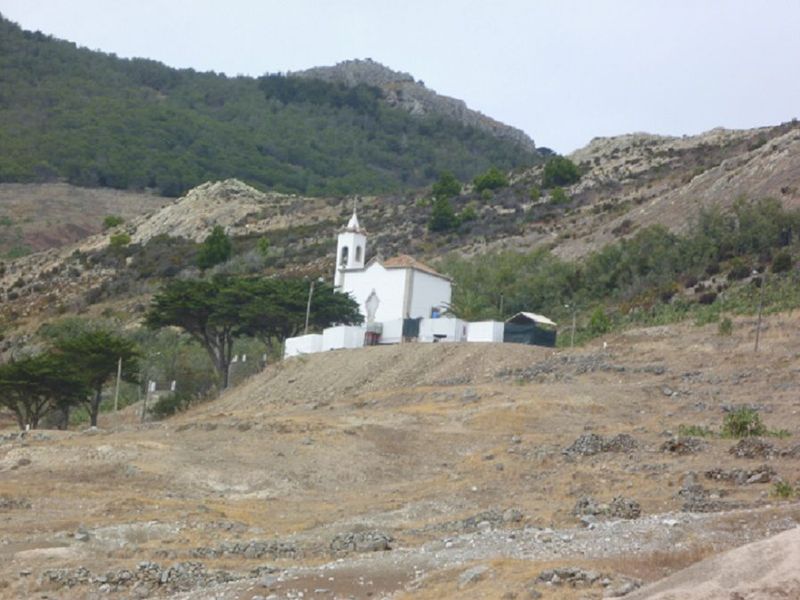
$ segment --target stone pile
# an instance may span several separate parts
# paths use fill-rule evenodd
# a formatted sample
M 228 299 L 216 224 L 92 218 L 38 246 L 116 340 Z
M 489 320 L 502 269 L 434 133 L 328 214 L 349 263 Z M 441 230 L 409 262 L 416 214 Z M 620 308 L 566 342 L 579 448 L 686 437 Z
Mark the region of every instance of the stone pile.
M 573 510 L 573 514 L 577 516 L 584 516 L 603 517 L 625 519 L 635 519 L 641 517 L 641 505 L 635 500 L 620 496 L 614 497 L 610 503 L 600 503 L 590 496 L 584 496 L 578 500 Z
M 86 567 L 50 569 L 42 573 L 39 579 L 39 585 L 52 585 L 58 588 L 73 588 L 79 586 L 96 586 L 100 592 L 107 593 L 131 590 L 133 597 L 146 598 L 161 592 L 173 593 L 244 579 L 248 575 L 221 571 L 210 571 L 200 562 L 183 562 L 167 567 L 154 562 L 144 561 L 139 563 L 135 569 L 121 569 L 94 576 Z
M 267 557 L 272 559 L 285 558 L 294 558 L 302 556 L 302 552 L 293 544 L 274 540 L 266 541 L 225 542 L 216 547 L 201 547 L 191 550 L 190 554 L 191 558 L 216 558 L 228 556 L 240 556 L 247 559 L 257 559 Z
M 392 549 L 391 543 L 395 540 L 390 534 L 380 531 L 351 531 L 338 534 L 334 537 L 329 546 L 332 553 L 336 555 L 348 554 L 354 552 L 358 553 L 367 552 L 387 551 Z
M 773 468 L 765 464 L 752 469 L 742 469 L 738 468 L 726 470 L 718 467 L 705 472 L 704 476 L 708 479 L 733 483 L 740 485 L 764 483 L 769 483 L 777 480 L 777 473 Z
M 610 438 L 606 438 L 594 433 L 583 434 L 576 439 L 571 446 L 563 450 L 563 453 L 569 456 L 589 456 L 601 453 L 610 452 L 628 452 L 635 449 L 637 446 L 636 440 L 631 436 L 627 434 L 619 434 Z

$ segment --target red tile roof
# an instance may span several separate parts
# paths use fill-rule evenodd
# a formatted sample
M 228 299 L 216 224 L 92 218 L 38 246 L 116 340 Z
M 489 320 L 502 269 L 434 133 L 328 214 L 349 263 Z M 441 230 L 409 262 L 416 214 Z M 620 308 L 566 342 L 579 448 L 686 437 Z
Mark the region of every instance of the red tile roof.
M 382 265 L 386 268 L 412 268 L 435 275 L 439 277 L 447 278 L 447 277 L 439 273 L 431 267 L 420 262 L 408 255 L 402 254 L 382 261 Z

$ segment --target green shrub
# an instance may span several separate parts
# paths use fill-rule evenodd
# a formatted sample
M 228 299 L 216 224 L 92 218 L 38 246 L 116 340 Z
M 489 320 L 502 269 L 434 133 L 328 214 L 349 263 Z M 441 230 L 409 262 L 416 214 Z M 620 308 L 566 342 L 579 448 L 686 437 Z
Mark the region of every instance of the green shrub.
M 749 276 L 752 271 L 751 266 L 741 258 L 737 257 L 730 262 L 730 268 L 728 272 L 728 279 L 740 280 Z
M 539 187 L 537 186 L 533 186 L 530 190 L 529 195 L 530 199 L 534 202 L 538 201 L 541 197 L 541 191 Z
M 190 405 L 190 398 L 184 394 L 174 393 L 159 398 L 157 402 L 147 411 L 155 418 L 160 420 L 166 418 L 184 410 Z
M 711 437 L 715 435 L 714 431 L 708 427 L 695 425 L 686 425 L 682 424 L 678 426 L 678 432 L 681 437 Z
M 783 481 L 779 481 L 774 484 L 772 493 L 776 497 L 784 499 L 790 498 L 794 495 L 794 491 L 793 487 L 788 483 Z
M 432 207 L 431 214 L 428 224 L 429 231 L 434 232 L 445 232 L 455 229 L 459 224 L 458 219 L 450 202 L 450 200 L 444 197 L 434 199 Z
M 726 414 L 723 422 L 722 435 L 726 437 L 738 438 L 764 435 L 768 433 L 767 429 L 762 422 L 759 414 L 756 410 L 746 407 L 742 407 Z
M 571 199 L 567 193 L 560 187 L 554 187 L 550 194 L 550 203 L 558 205 L 565 204 L 569 203 Z
M 729 317 L 725 317 L 719 322 L 718 327 L 718 334 L 724 336 L 728 336 L 732 335 L 733 327 L 732 321 Z
M 103 229 L 109 229 L 120 225 L 124 223 L 124 219 L 122 217 L 115 215 L 109 215 L 104 218 L 103 225 Z
M 608 332 L 611 328 L 611 322 L 609 318 L 605 313 L 602 307 L 598 307 L 593 312 L 590 318 L 589 327 L 589 331 L 594 335 L 599 335 Z
M 464 222 L 473 221 L 477 219 L 478 215 L 474 204 L 471 203 L 463 209 L 459 215 L 459 221 L 463 223 Z
M 437 181 L 433 184 L 432 191 L 432 196 L 435 198 L 451 198 L 459 195 L 461 191 L 461 184 L 452 173 L 448 171 L 444 171 L 440 175 Z
M 209 236 L 203 242 L 197 255 L 197 265 L 202 269 L 206 269 L 226 261 L 232 256 L 232 245 L 231 240 L 220 225 L 216 225 Z
M 773 259 L 771 269 L 773 273 L 782 273 L 791 270 L 793 261 L 791 254 L 787 251 L 780 251 Z
M 475 177 L 473 181 L 476 191 L 481 192 L 485 190 L 496 190 L 508 186 L 508 180 L 505 174 L 496 167 L 491 167 L 488 171 L 481 175 Z
M 263 258 L 267 258 L 269 254 L 270 248 L 270 242 L 267 237 L 263 237 L 258 240 L 257 245 L 257 249 L 259 253 Z
M 131 237 L 126 232 L 115 234 L 110 236 L 109 241 L 110 247 L 115 250 L 121 249 L 128 245 L 131 241 Z
M 578 168 L 572 161 L 565 157 L 560 156 L 556 156 L 547 161 L 544 168 L 542 176 L 542 187 L 547 188 L 558 186 L 569 185 L 576 182 L 580 179 L 580 172 Z

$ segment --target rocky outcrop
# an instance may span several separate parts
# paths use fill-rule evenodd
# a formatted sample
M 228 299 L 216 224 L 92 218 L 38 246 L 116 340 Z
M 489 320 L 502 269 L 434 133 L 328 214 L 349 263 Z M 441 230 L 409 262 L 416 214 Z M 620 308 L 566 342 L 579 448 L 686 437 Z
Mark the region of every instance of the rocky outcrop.
M 410 74 L 391 70 L 383 65 L 370 59 L 345 61 L 329 67 L 318 67 L 289 74 L 294 76 L 312 78 L 353 86 L 363 84 L 377 87 L 381 89 L 388 104 L 418 115 L 435 114 L 451 118 L 465 125 L 475 127 L 499 138 L 513 141 L 529 151 L 535 151 L 534 141 L 521 130 L 502 123 L 471 109 L 461 100 L 441 95 L 425 87 L 423 81 L 415 81 Z

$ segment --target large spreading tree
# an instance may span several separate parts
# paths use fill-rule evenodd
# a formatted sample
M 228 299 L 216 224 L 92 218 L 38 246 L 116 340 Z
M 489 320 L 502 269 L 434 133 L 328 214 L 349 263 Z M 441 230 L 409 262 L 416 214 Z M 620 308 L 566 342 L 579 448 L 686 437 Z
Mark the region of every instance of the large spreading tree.
M 179 327 L 205 348 L 223 387 L 227 387 L 229 370 L 236 338 L 246 336 L 259 338 L 267 344 L 273 341 L 282 341 L 304 329 L 310 283 L 300 279 L 267 279 L 218 276 L 208 280 L 171 280 L 154 298 L 145 319 L 147 326 L 154 328 L 169 326 Z M 316 284 L 309 312 L 309 326 L 317 329 L 336 324 L 354 324 L 362 321 L 356 302 L 346 294 L 335 291 L 330 285 Z
M 89 389 L 85 377 L 64 355 L 51 351 L 11 361 L 0 366 L 0 405 L 5 406 L 15 415 L 20 429 L 36 429 L 42 416 L 53 408 L 68 413 L 68 408 L 87 396 Z
M 138 366 L 139 352 L 134 341 L 125 336 L 105 327 L 92 327 L 70 335 L 56 335 L 54 341 L 54 350 L 60 353 L 69 364 L 80 374 L 90 391 L 82 400 L 88 410 L 91 426 L 97 426 L 103 387 L 115 376 L 121 360 L 121 376 L 124 381 L 137 382 L 139 373 Z

